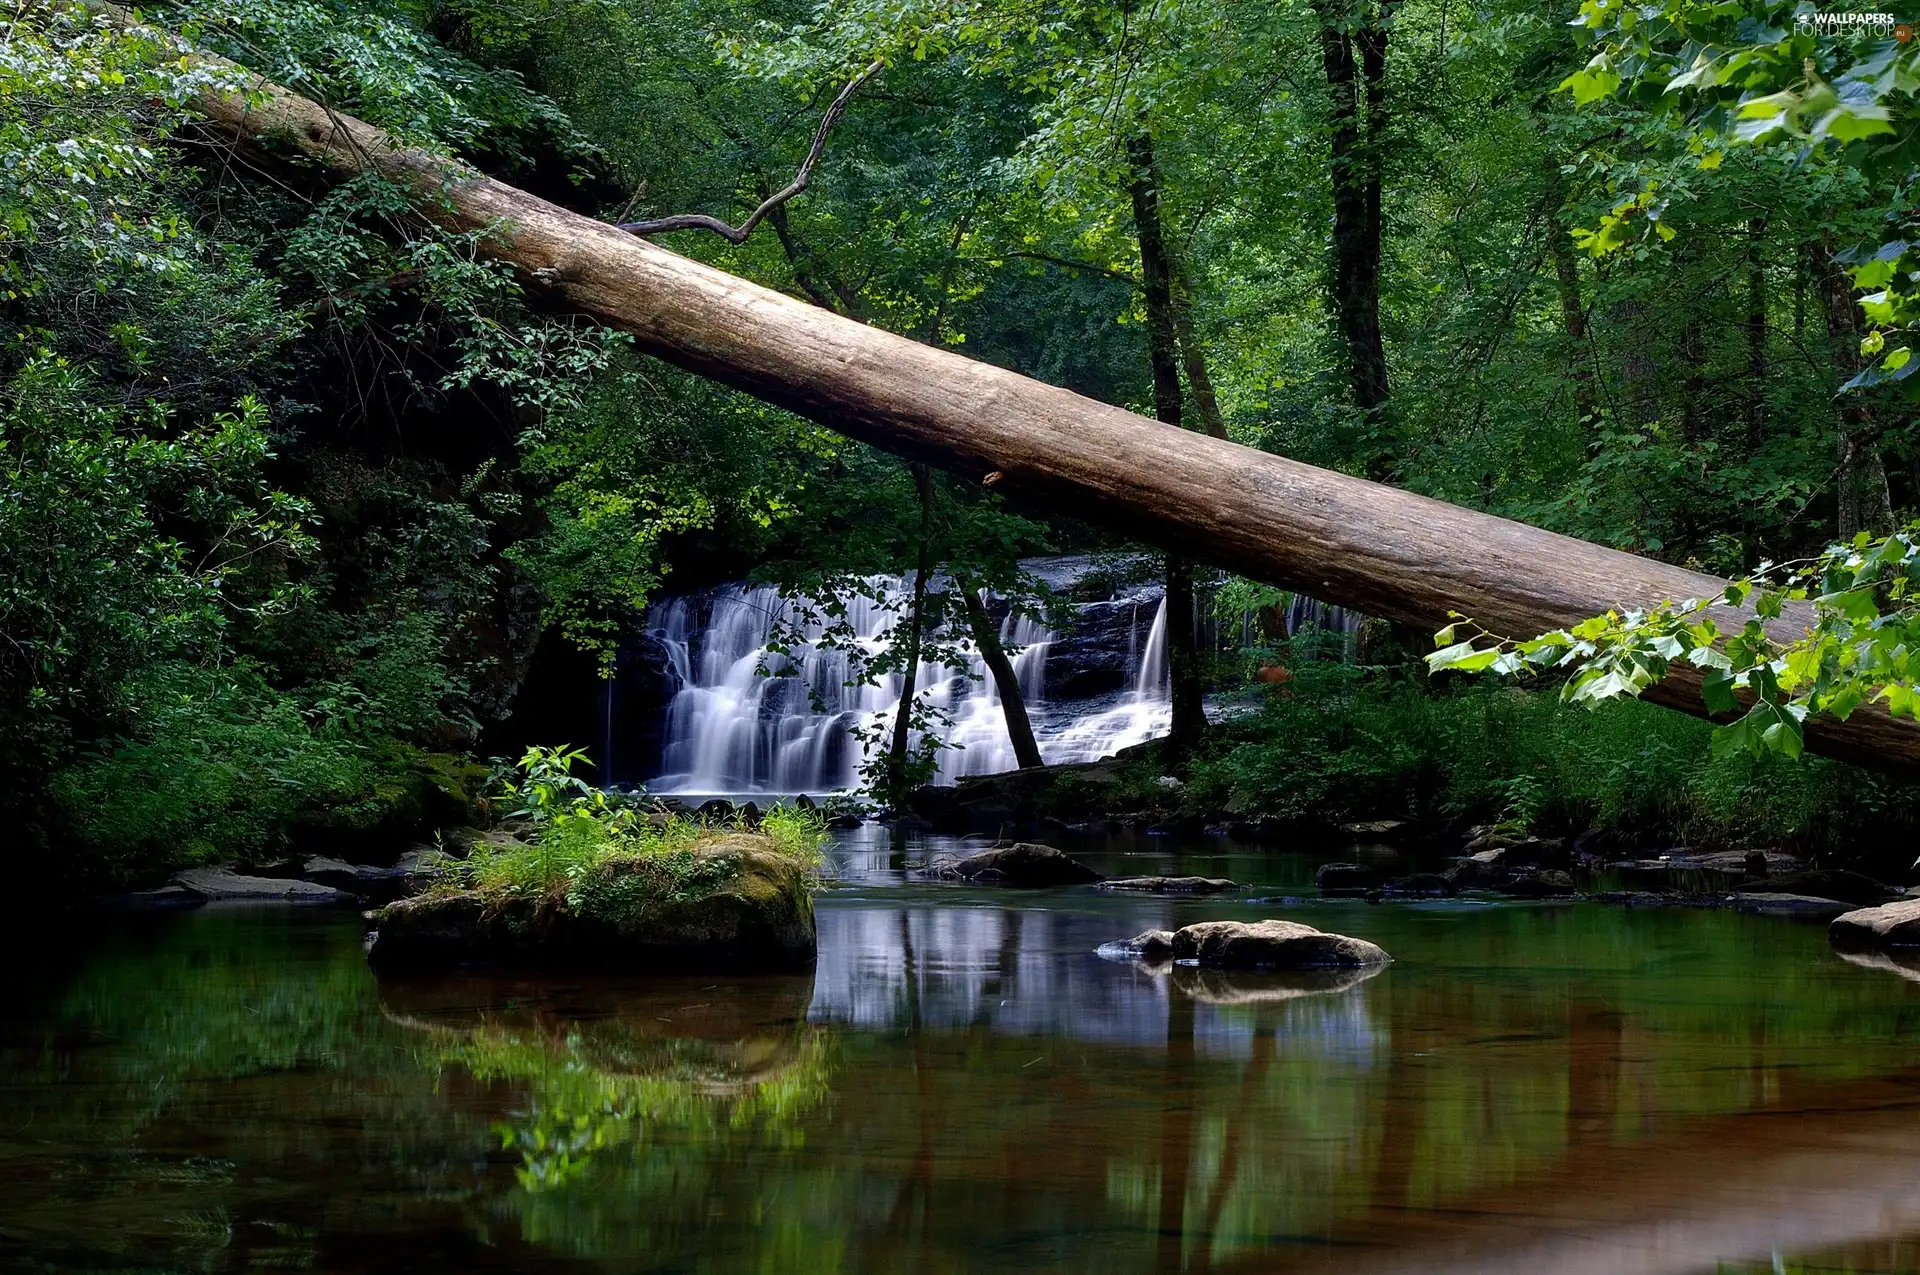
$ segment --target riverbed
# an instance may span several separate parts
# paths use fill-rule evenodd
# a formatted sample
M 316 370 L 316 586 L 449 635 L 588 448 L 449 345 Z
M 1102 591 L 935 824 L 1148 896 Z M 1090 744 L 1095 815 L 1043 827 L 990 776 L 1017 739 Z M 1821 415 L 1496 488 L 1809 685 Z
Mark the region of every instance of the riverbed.
M 1089 888 L 1021 892 L 916 881 L 907 868 L 955 846 L 923 839 L 897 848 L 866 828 L 835 845 L 835 883 L 819 896 L 820 965 L 802 977 L 540 980 L 471 976 L 380 983 L 365 968 L 355 913 L 248 907 L 103 917 L 64 937 L 56 969 L 26 962 L 0 1015 L 0 1265 L 6 1271 L 635 1272 L 1476 1272 L 1909 1271 L 1920 1269 L 1920 984 L 1836 957 L 1819 926 L 1713 911 L 1455 900 L 1374 905 L 1312 897 L 1313 857 L 1124 841 L 1079 852 L 1107 872 L 1227 875 L 1252 887 L 1229 901 L 1118 897 Z M 1377 941 L 1396 962 L 1350 987 L 1144 968 L 1097 955 L 1100 943 L 1197 919 L 1281 916 Z

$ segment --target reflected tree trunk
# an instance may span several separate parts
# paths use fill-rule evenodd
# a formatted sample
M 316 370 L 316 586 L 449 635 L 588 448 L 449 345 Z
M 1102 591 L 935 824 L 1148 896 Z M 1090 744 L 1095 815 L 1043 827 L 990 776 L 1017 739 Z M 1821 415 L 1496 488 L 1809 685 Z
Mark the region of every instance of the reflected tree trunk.
M 1195 1062 L 1195 1004 L 1191 997 L 1169 984 L 1167 1051 L 1164 1078 L 1159 1157 L 1160 1171 L 1155 1269 L 1156 1275 L 1176 1275 L 1185 1269 L 1185 1212 L 1193 1147 L 1197 1080 Z

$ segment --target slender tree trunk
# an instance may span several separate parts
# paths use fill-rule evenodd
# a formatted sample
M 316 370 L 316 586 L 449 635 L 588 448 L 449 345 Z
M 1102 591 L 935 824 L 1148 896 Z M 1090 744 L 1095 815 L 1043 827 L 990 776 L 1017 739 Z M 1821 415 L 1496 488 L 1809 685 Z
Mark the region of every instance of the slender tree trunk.
M 1862 531 L 1881 536 L 1894 529 L 1888 480 L 1870 408 L 1861 394 L 1847 391 L 1837 398 L 1838 415 L 1836 489 L 1836 535 L 1845 540 Z M 1835 372 L 1841 380 L 1850 379 L 1865 366 L 1858 350 L 1862 332 L 1861 313 L 1854 299 L 1851 275 L 1833 256 L 1830 247 L 1823 244 L 1821 254 L 1823 300 Z
M 1182 402 L 1171 272 L 1160 216 L 1157 169 L 1150 136 L 1143 131 L 1127 143 L 1134 171 L 1129 189 L 1142 264 L 1142 282 L 1146 302 L 1156 415 L 1164 424 L 1183 426 Z M 1167 745 L 1176 756 L 1192 750 L 1207 731 L 1195 627 L 1192 563 L 1178 554 L 1167 555 L 1165 577 L 1166 634 L 1171 691 L 1171 715 Z
M 1640 427 L 1650 426 L 1659 416 L 1661 409 L 1659 362 L 1655 356 L 1655 341 L 1658 334 L 1648 321 L 1646 305 L 1638 299 L 1626 299 L 1613 306 L 1614 326 L 1619 329 L 1618 341 L 1621 347 L 1621 400 L 1628 423 Z
M 1228 434 L 1207 364 L 1204 349 L 1198 339 L 1192 323 L 1192 296 L 1186 272 L 1177 253 L 1167 247 L 1167 255 L 1176 337 L 1192 403 L 1202 429 L 1212 437 L 1226 439 Z
M 961 592 L 972 637 L 992 677 L 1003 708 L 1009 734 L 1019 769 L 1038 768 L 1044 764 L 1035 738 L 1015 671 L 977 589 L 971 581 L 963 577 L 955 581 Z
M 1586 309 L 1582 299 L 1577 259 L 1569 232 L 1555 220 L 1548 230 L 1549 251 L 1554 264 L 1559 302 L 1569 345 L 1569 376 L 1572 386 L 1577 422 L 1584 433 L 1591 435 L 1595 428 L 1598 413 L 1593 374 L 1588 350 L 1589 326 Z
M 1381 154 L 1388 119 L 1385 94 L 1385 65 L 1391 4 L 1360 3 L 1357 7 L 1331 0 L 1314 0 L 1320 24 L 1322 61 L 1331 103 L 1329 138 L 1333 211 L 1332 292 L 1337 323 L 1346 352 L 1351 396 L 1376 439 L 1382 434 L 1390 394 L 1379 304 L 1382 222 Z M 1364 458 L 1369 477 L 1384 478 L 1392 471 L 1396 458 L 1377 440 Z M 1360 91 L 1365 82 L 1364 133 Z M 1357 10 L 1363 15 L 1356 26 L 1353 16 Z
M 1796 345 L 1804 339 L 1807 297 L 1813 272 L 1814 244 L 1803 242 L 1797 246 L 1795 265 L 1795 287 L 1793 321 L 1793 335 Z
M 1763 442 L 1766 430 L 1766 388 L 1768 376 L 1768 292 L 1763 247 L 1767 221 L 1763 216 L 1749 220 L 1747 266 L 1747 315 L 1744 323 L 1747 351 L 1747 376 L 1746 423 L 1748 452 L 1750 456 L 1756 453 Z
M 911 468 L 920 496 L 921 515 L 916 570 L 908 623 L 907 650 L 902 673 L 902 690 L 893 725 L 889 759 L 889 783 L 896 791 L 889 798 L 904 792 L 906 787 L 908 745 L 913 705 L 917 691 L 917 668 L 920 656 L 928 578 L 930 574 L 933 508 L 933 487 L 930 467 L 916 461 Z

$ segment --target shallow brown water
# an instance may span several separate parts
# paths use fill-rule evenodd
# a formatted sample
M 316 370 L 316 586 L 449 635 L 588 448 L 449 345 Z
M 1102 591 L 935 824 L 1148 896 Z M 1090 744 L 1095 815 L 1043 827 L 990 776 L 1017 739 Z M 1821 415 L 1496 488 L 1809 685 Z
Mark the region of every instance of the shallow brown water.
M 1920 984 L 1834 957 L 1819 928 L 1723 913 L 1618 910 L 1585 904 L 1356 904 L 1291 900 L 1313 865 L 1295 856 L 1105 856 L 1108 870 L 1186 869 L 1259 883 L 1251 901 L 1193 902 L 907 884 L 884 844 L 843 846 L 841 883 L 820 898 L 821 966 L 807 977 L 556 982 L 468 976 L 381 984 L 366 971 L 352 914 L 218 909 L 105 922 L 65 968 L 22 976 L 0 1020 L 0 1268 L 7 1271 L 1044 1272 L 1620 1272 L 1920 1269 Z M 1397 957 L 1392 968 L 1348 987 L 1150 972 L 1095 956 L 1096 946 L 1155 924 L 1278 914 L 1374 939 Z

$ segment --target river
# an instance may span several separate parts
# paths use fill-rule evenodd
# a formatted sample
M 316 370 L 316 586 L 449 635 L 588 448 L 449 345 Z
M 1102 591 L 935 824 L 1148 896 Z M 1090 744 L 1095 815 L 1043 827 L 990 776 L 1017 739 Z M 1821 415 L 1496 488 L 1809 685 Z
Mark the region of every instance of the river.
M 872 828 L 835 844 L 836 883 L 819 897 L 820 967 L 800 977 L 531 980 L 472 976 L 382 984 L 365 968 L 353 913 L 246 908 L 113 917 L 61 940 L 57 967 L 20 962 L 0 1019 L 0 1268 L 8 1271 L 627 1272 L 1518 1272 L 1911 1271 L 1920 1263 L 1920 984 L 1835 957 L 1819 927 L 1725 913 L 1524 902 L 1369 904 L 1311 899 L 1312 857 L 1118 841 L 1084 855 L 1107 871 L 1227 874 L 1256 887 L 1234 902 L 1118 898 L 1089 889 L 1023 892 L 912 882 Z M 1346 988 L 1142 969 L 1095 954 L 1102 942 L 1193 919 L 1279 915 L 1376 940 L 1397 958 L 1384 972 Z M 919 840 L 903 852 L 911 862 L 952 845 Z

